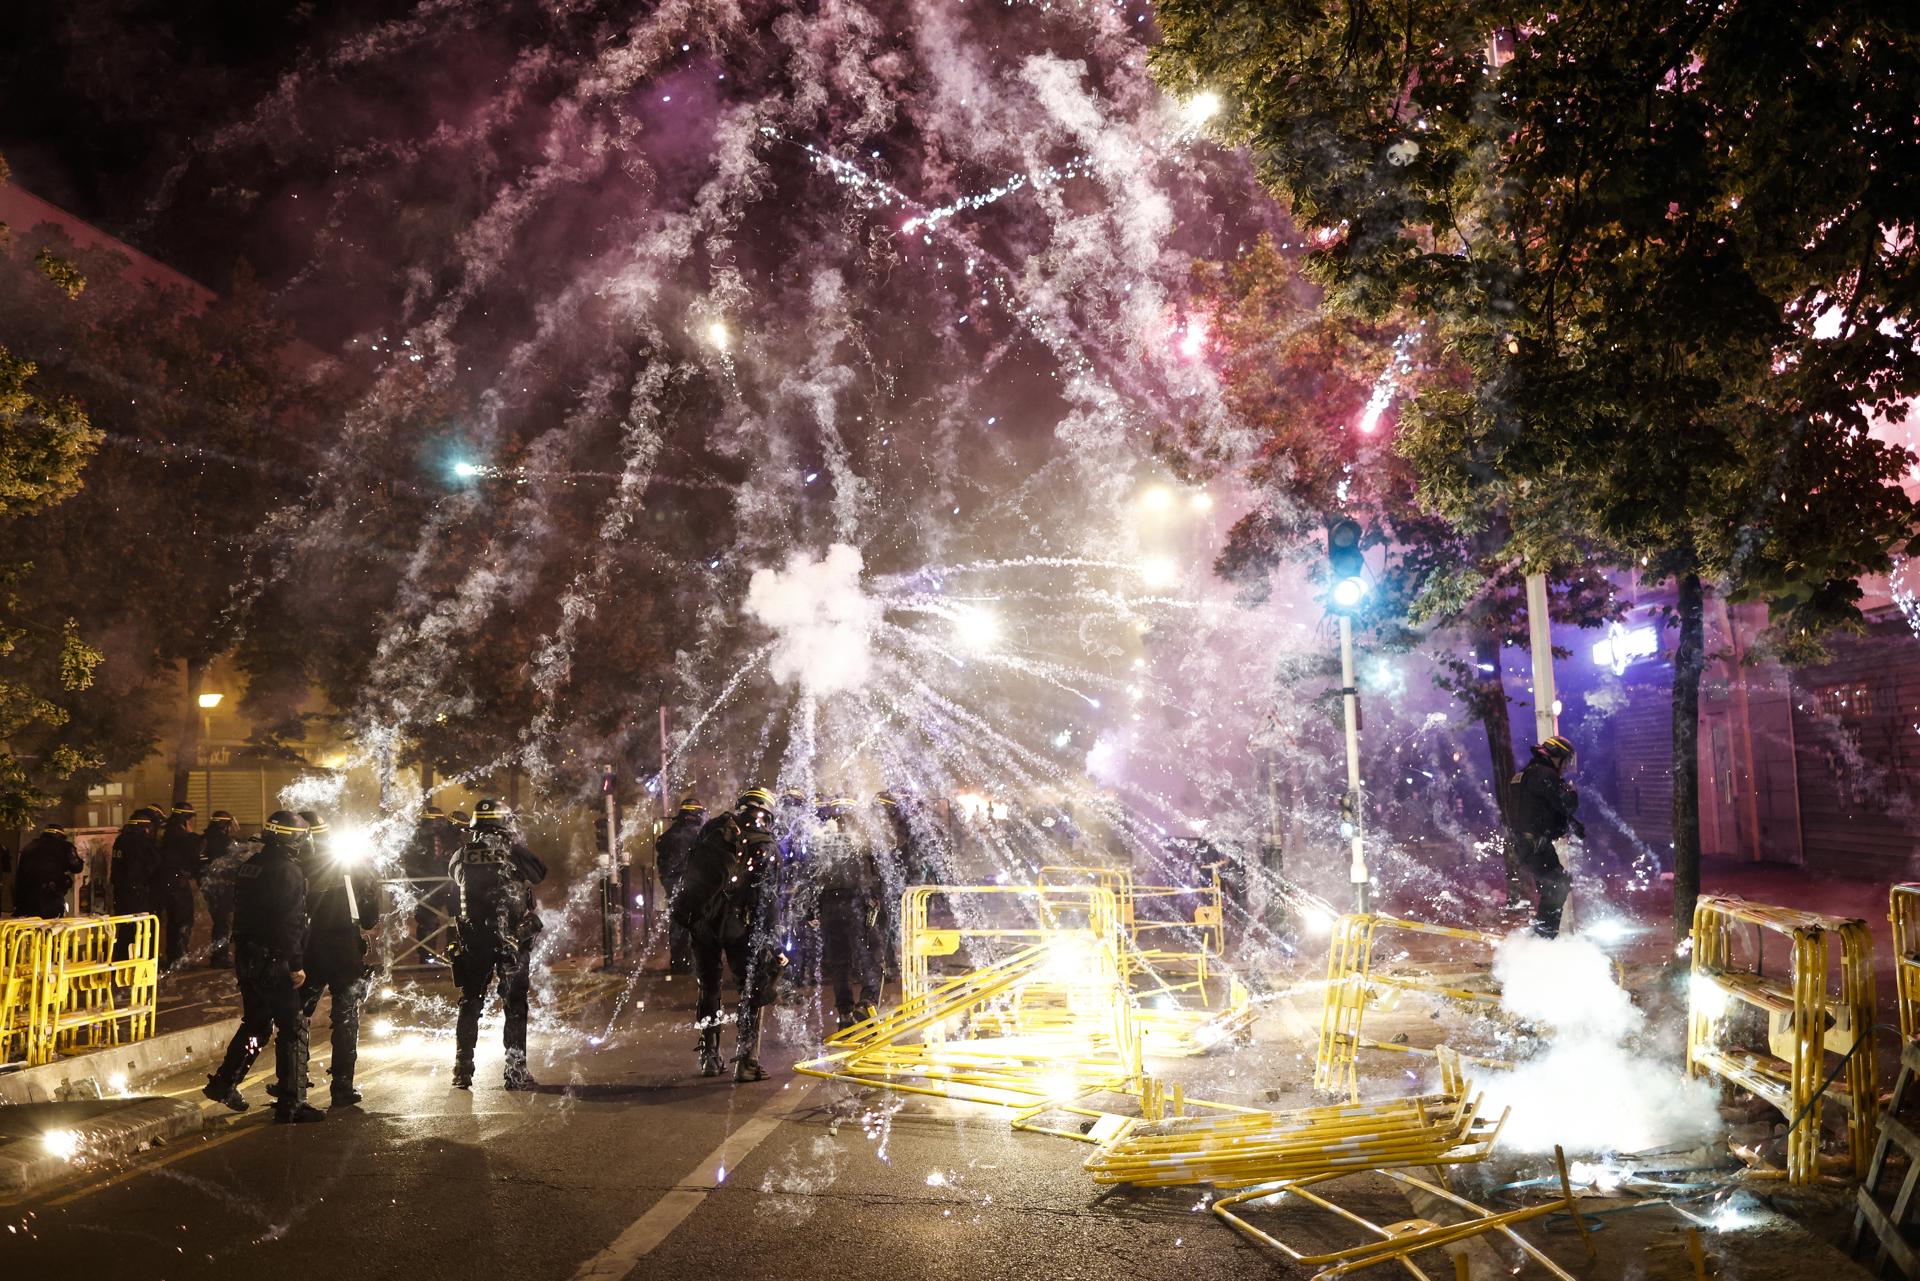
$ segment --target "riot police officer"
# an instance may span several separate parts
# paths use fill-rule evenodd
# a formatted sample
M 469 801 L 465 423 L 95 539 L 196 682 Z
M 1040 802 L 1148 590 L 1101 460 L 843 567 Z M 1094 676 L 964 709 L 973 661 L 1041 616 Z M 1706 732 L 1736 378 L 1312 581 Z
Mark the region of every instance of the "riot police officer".
M 211 920 L 211 952 L 209 964 L 217 969 L 231 967 L 231 939 L 234 895 L 238 868 L 243 859 L 243 847 L 237 838 L 234 818 L 227 810 L 213 810 L 203 840 L 198 878 Z
M 153 909 L 160 914 L 163 937 L 163 965 L 170 969 L 183 962 L 189 950 L 195 917 L 194 880 L 202 860 L 202 839 L 195 831 L 196 809 L 189 803 L 183 802 L 173 806 L 159 841 L 159 851 L 152 897 Z
M 360 1011 L 367 989 L 365 933 L 379 922 L 375 886 L 362 869 L 352 866 L 332 840 L 328 825 L 312 811 L 302 811 L 309 837 L 303 865 L 306 881 L 310 926 L 306 950 L 307 976 L 300 992 L 302 1012 L 309 1025 L 323 995 L 330 995 L 331 1065 L 330 1102 L 335 1108 L 357 1104 L 363 1097 L 354 1086 Z
M 459 899 L 452 960 L 453 977 L 460 990 L 453 1085 L 460 1089 L 471 1089 L 480 1016 L 490 987 L 497 986 L 504 1006 L 505 1089 L 527 1091 L 538 1086 L 527 1067 L 526 1040 L 530 986 L 531 948 L 542 923 L 535 909 L 532 887 L 546 878 L 546 865 L 513 836 L 507 806 L 488 798 L 475 805 L 470 839 L 453 857 L 449 870 Z
M 153 828 L 163 818 L 153 807 L 144 806 L 133 813 L 117 834 L 112 851 L 110 882 L 113 913 L 120 916 L 144 914 L 155 910 L 152 893 L 159 860 L 159 849 Z M 136 931 L 134 923 L 124 923 L 116 929 L 115 960 L 125 959 Z
M 682 802 L 673 820 L 655 840 L 655 865 L 663 886 L 668 907 L 669 973 L 687 973 L 691 967 L 689 939 L 686 930 L 672 921 L 672 907 L 684 878 L 690 853 L 706 820 L 706 807 L 690 794 Z
M 871 848 L 853 829 L 855 801 L 837 798 L 819 808 L 820 829 L 812 844 L 809 922 L 820 932 L 823 970 L 833 989 L 837 1024 L 841 1030 L 875 1016 L 880 984 L 878 924 L 882 886 Z
M 221 1065 L 202 1090 L 205 1096 L 237 1112 L 249 1107 L 237 1089 L 271 1033 L 276 1043 L 275 1122 L 323 1121 L 325 1114 L 305 1102 L 308 1042 L 299 989 L 306 979 L 304 950 L 309 925 L 305 878 L 299 860 L 307 844 L 306 825 L 295 814 L 277 810 L 267 821 L 261 850 L 238 869 L 234 937 L 236 969 L 243 1002 L 242 1018 Z
M 777 937 L 777 864 L 772 792 L 756 786 L 741 795 L 734 810 L 708 822 L 691 852 L 686 876 L 673 911 L 674 919 L 689 931 L 698 988 L 696 1018 L 700 1074 L 709 1077 L 721 1074 L 719 1010 L 723 958 L 740 991 L 734 1076 L 736 1082 L 765 1080 L 767 1074 L 758 1061 L 761 1012 L 776 998 L 778 970 L 784 960 Z
M 74 879 L 85 868 L 67 828 L 58 824 L 50 824 L 21 851 L 15 874 L 13 908 L 15 917 L 57 918 L 64 915 Z

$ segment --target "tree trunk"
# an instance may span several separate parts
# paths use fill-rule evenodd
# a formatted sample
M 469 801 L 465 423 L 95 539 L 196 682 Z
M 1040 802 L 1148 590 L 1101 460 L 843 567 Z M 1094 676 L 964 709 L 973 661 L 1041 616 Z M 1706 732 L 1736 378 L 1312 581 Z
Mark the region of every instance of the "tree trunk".
M 1479 712 L 1488 739 L 1495 800 L 1503 833 L 1509 828 L 1512 780 L 1517 768 L 1513 746 L 1509 700 L 1505 690 L 1499 636 L 1490 629 L 1474 635 L 1473 654 L 1480 681 Z
M 419 766 L 419 780 L 422 793 L 422 807 L 429 806 L 433 803 L 434 781 L 435 772 L 432 763 L 423 757 Z
M 178 807 L 188 803 L 192 770 L 198 761 L 203 713 L 199 703 L 209 665 L 205 660 L 189 660 L 186 665 L 186 699 L 183 719 L 177 743 L 172 786 L 171 806 Z
M 1679 636 L 1674 658 L 1672 705 L 1672 831 L 1674 855 L 1674 924 L 1676 941 L 1690 937 L 1695 904 L 1700 892 L 1699 766 L 1697 745 L 1700 685 L 1705 662 L 1703 587 L 1698 573 L 1687 573 L 1678 579 Z

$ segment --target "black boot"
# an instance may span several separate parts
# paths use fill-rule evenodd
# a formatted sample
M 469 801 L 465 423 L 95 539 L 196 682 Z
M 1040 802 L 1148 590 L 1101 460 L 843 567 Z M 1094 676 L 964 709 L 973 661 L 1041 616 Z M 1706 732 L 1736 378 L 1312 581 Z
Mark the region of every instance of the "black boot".
M 345 1107 L 357 1105 L 362 1101 L 363 1095 L 349 1083 L 345 1084 L 335 1081 L 331 1087 L 330 1096 L 331 1107 Z
M 471 1062 L 457 1062 L 452 1074 L 451 1083 L 453 1088 L 463 1090 L 470 1090 L 473 1082 L 474 1069 Z
M 239 1093 L 234 1084 L 216 1074 L 209 1076 L 207 1085 L 201 1090 L 205 1097 L 230 1109 L 235 1112 L 246 1112 L 251 1106 Z
M 526 1067 L 524 1052 L 509 1052 L 506 1059 L 503 1086 L 508 1091 L 525 1092 L 535 1090 L 539 1084 Z
M 264 1090 L 269 1096 L 277 1100 L 281 1098 L 284 1092 L 278 1080 L 267 1083 Z M 313 1089 L 313 1082 L 309 1079 L 303 1078 L 302 1087 L 302 1098 L 304 1098 L 304 1092 Z
M 290 1106 L 285 1104 L 276 1105 L 273 1118 L 275 1123 L 309 1123 L 325 1121 L 326 1113 L 303 1101 Z
M 698 1046 L 699 1064 L 699 1072 L 702 1077 L 716 1077 L 722 1074 L 725 1069 L 719 1050 L 720 1029 L 715 1026 L 702 1029 Z
M 760 1036 L 757 1014 L 755 1010 L 741 1025 L 734 1063 L 733 1080 L 737 1083 L 755 1082 L 767 1079 L 767 1073 L 757 1060 Z

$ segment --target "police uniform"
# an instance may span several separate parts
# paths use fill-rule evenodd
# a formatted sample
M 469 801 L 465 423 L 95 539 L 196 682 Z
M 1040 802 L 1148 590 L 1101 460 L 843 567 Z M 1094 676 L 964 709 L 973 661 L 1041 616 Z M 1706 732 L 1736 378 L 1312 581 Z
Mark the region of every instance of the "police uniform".
M 113 847 L 109 881 L 113 913 L 121 916 L 144 914 L 155 910 L 152 898 L 153 884 L 158 867 L 159 851 L 153 828 L 161 816 L 149 807 L 142 807 L 133 814 L 117 835 Z M 125 960 L 137 927 L 130 922 L 117 927 L 114 958 Z
M 782 958 L 777 932 L 777 845 L 771 828 L 773 797 L 764 789 L 750 789 L 734 811 L 707 823 L 693 849 L 673 917 L 689 931 L 698 991 L 696 1010 L 701 1075 L 719 1075 L 719 1011 L 723 960 L 740 992 L 734 1077 L 737 1082 L 766 1079 L 758 1060 L 761 1011 L 775 999 Z
M 211 948 L 210 965 L 224 969 L 232 964 L 231 943 L 234 898 L 238 868 L 244 860 L 243 846 L 236 838 L 232 816 L 224 811 L 215 810 L 203 838 L 198 876 L 201 892 L 211 920 Z
M 300 1122 L 323 1120 L 325 1114 L 305 1103 L 308 1051 L 307 1028 L 295 975 L 304 971 L 308 920 L 305 876 L 298 860 L 306 841 L 304 824 L 295 816 L 281 810 L 269 818 L 262 849 L 237 870 L 234 938 L 237 974 L 243 1003 L 242 1018 L 221 1065 L 204 1090 L 206 1096 L 239 1112 L 248 1106 L 236 1090 L 271 1034 L 276 1043 L 275 1121 Z
M 1585 832 L 1575 815 L 1579 795 L 1561 772 L 1574 753 L 1572 743 L 1556 735 L 1534 748 L 1529 764 L 1513 778 L 1511 799 L 1512 839 L 1522 865 L 1533 871 L 1537 892 L 1534 933 L 1550 939 L 1558 934 L 1571 880 L 1554 843 L 1572 833 Z
M 655 842 L 655 866 L 662 883 L 668 907 L 669 971 L 683 973 L 690 969 L 690 946 L 686 929 L 672 922 L 672 907 L 685 876 L 689 855 L 705 823 L 706 808 L 695 801 L 683 802 L 673 820 Z
M 832 986 L 837 1022 L 842 1029 L 873 1016 L 879 997 L 880 978 L 878 924 L 881 883 L 871 848 L 851 828 L 853 802 L 838 800 L 819 810 L 821 825 L 811 842 L 808 875 L 802 893 L 805 915 L 819 930 L 821 959 L 825 980 Z
M 452 968 L 460 992 L 453 1085 L 461 1089 L 471 1088 L 480 1016 L 490 989 L 497 987 L 504 1006 L 505 1088 L 529 1089 L 536 1085 L 526 1066 L 526 1035 L 529 1009 L 531 948 L 542 923 L 534 907 L 532 887 L 544 880 L 547 870 L 543 862 L 508 833 L 508 812 L 495 801 L 483 801 L 475 809 L 473 835 L 453 857 L 450 868 L 459 904 Z
M 203 858 L 203 840 L 193 829 L 195 810 L 190 804 L 174 806 L 159 841 L 152 898 L 153 909 L 160 914 L 163 940 L 163 964 L 169 969 L 184 960 L 190 948 L 195 917 L 194 882 Z
M 65 827 L 50 825 L 21 851 L 15 874 L 13 908 L 15 917 L 57 918 L 64 915 L 74 878 L 85 868 Z
M 364 933 L 378 924 L 377 888 L 370 879 L 339 861 L 332 853 L 326 824 L 309 819 L 309 844 L 304 864 L 310 925 L 305 953 L 307 978 L 300 991 L 302 1013 L 309 1025 L 323 995 L 330 995 L 331 1063 L 330 1101 L 337 1107 L 361 1101 L 354 1085 L 360 1012 L 367 988 Z

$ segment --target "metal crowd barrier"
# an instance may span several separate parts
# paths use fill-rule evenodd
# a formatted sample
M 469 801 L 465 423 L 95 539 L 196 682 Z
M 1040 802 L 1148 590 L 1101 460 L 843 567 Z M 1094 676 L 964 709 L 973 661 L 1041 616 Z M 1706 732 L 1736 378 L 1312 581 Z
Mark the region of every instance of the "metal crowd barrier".
M 1786 1177 L 1795 1184 L 1811 1183 L 1818 1175 L 1822 1101 L 1829 1095 L 1847 1108 L 1852 1167 L 1858 1173 L 1867 1170 L 1878 1117 L 1873 1036 L 1875 1007 L 1871 938 L 1864 921 L 1759 904 L 1728 896 L 1702 896 L 1694 911 L 1688 1053 L 1689 1076 L 1712 1074 L 1749 1091 L 1779 1110 L 1789 1123 Z M 1758 1010 L 1767 1021 L 1766 1050 L 1726 1043 L 1731 1016 L 1740 1006 Z M 1770 933 L 1786 941 L 1790 963 L 1783 979 L 1764 975 L 1764 938 Z M 1753 926 L 1752 968 L 1735 965 L 1733 942 Z M 1822 1087 L 1829 1076 L 1828 1055 L 1845 1056 L 1845 1091 Z M 1830 936 L 1841 943 L 1838 990 L 1830 990 Z
M 1486 968 L 1490 972 L 1492 951 L 1504 939 L 1499 935 L 1368 913 L 1343 915 L 1335 924 L 1330 942 L 1321 1031 L 1315 1061 L 1314 1085 L 1318 1089 L 1358 1098 L 1358 1058 L 1361 1048 L 1433 1057 L 1438 1051 L 1368 1038 L 1362 1031 L 1366 1009 L 1382 1000 L 1382 990 L 1394 997 L 1405 992 L 1426 994 L 1491 1011 L 1500 1004 L 1500 993 L 1478 966 L 1468 975 L 1429 973 L 1384 973 L 1374 968 L 1375 944 L 1381 930 L 1467 942 L 1486 950 Z M 1462 1055 L 1465 1060 L 1497 1067 L 1512 1066 L 1507 1061 Z
M 457 914 L 457 889 L 450 875 L 384 878 L 380 882 L 390 913 L 382 938 L 392 968 L 419 968 L 447 964 L 449 949 L 455 937 Z
M 159 936 L 157 915 L 140 914 L 44 920 L 29 918 L 0 922 L 0 1062 L 38 1067 L 59 1057 L 143 1040 L 153 1034 L 157 1003 Z
M 1121 931 L 1122 963 L 1135 1004 L 1135 1017 L 1153 1054 L 1171 1056 L 1198 1055 L 1248 1031 L 1253 1019 L 1250 994 L 1242 981 L 1224 965 L 1224 915 L 1222 893 L 1217 874 L 1203 887 L 1139 886 L 1129 870 L 1095 866 L 1049 866 L 1040 868 L 1041 885 L 1094 884 L 1115 894 Z M 1175 904 L 1197 898 L 1191 918 L 1142 915 L 1141 904 Z
M 1904 1042 L 1920 1038 L 1920 883 L 1902 883 L 1891 886 L 1890 903 L 1899 1028 Z

